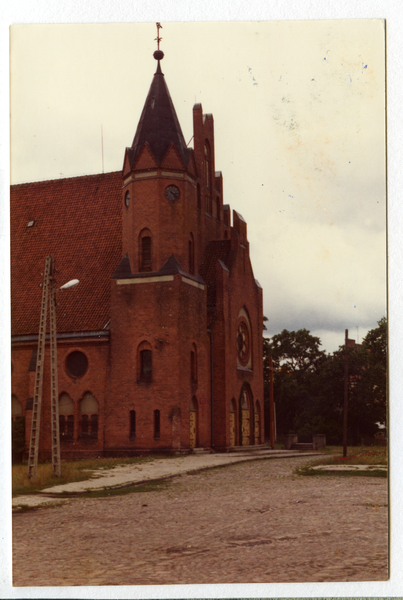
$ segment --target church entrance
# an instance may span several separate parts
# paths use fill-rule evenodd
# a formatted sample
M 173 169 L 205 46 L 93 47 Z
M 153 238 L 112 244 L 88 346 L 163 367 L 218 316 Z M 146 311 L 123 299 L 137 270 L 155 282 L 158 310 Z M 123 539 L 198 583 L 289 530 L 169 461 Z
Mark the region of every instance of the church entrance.
M 194 396 L 191 401 L 190 410 L 190 445 L 189 443 L 190 448 L 195 448 L 197 444 L 197 401 Z

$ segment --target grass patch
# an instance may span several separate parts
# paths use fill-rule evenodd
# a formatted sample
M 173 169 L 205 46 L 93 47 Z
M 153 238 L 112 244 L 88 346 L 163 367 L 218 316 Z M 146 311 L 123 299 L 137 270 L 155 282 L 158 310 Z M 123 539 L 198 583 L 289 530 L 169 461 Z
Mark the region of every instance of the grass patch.
M 346 457 L 344 457 L 338 453 L 335 455 L 333 450 L 338 450 L 342 452 L 342 447 L 332 447 L 330 453 L 333 455 L 326 458 L 320 459 L 313 461 L 308 464 L 295 470 L 296 474 L 308 476 L 350 476 L 373 477 L 387 477 L 387 471 L 375 468 L 379 465 L 387 465 L 388 460 L 386 447 L 363 447 L 351 448 Z M 373 468 L 365 470 L 355 470 L 325 471 L 312 469 L 312 467 L 321 465 L 352 465 L 366 465 Z
M 302 476 L 331 477 L 337 476 L 338 477 L 370 477 L 387 478 L 387 471 L 375 468 L 370 470 L 333 471 L 317 470 L 312 469 L 313 465 L 314 464 L 310 464 L 296 469 L 295 473 Z
M 158 459 L 165 458 L 180 458 L 180 456 L 164 455 L 150 455 L 152 456 L 108 458 L 89 459 L 74 461 L 62 461 L 61 466 L 61 477 L 55 477 L 52 473 L 52 463 L 42 463 L 38 464 L 36 481 L 29 480 L 27 476 L 28 469 L 27 464 L 13 465 L 12 470 L 12 488 L 13 496 L 24 494 L 33 494 L 46 488 L 67 483 L 83 481 L 92 478 L 93 473 L 97 470 L 102 469 L 108 470 L 119 466 L 130 465 L 139 465 L 151 462 Z
M 161 481 L 147 482 L 143 484 L 133 485 L 120 488 L 115 488 L 89 491 L 79 495 L 80 498 L 106 498 L 118 496 L 123 496 L 128 494 L 139 493 L 161 492 L 166 490 L 170 484 L 172 480 L 159 480 Z

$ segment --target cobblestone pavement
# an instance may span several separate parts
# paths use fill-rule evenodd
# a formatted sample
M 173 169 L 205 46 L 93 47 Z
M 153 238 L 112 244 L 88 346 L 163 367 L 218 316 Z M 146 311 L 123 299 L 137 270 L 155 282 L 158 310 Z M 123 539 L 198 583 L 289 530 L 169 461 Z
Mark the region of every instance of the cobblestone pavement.
M 176 478 L 165 484 L 161 491 L 139 492 L 121 496 L 95 499 L 75 498 L 55 507 L 15 514 L 13 520 L 14 586 L 24 586 L 184 584 L 191 583 L 240 583 L 370 581 L 387 579 L 388 542 L 387 479 L 337 476 L 303 477 L 293 475 L 293 470 L 310 459 L 303 457 L 284 460 L 269 460 L 244 463 Z

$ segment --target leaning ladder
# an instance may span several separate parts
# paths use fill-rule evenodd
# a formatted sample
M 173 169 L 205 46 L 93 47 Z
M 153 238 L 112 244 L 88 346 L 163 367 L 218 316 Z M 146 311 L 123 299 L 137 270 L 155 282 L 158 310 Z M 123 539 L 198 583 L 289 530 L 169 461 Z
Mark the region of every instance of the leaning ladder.
M 56 322 L 56 292 L 54 282 L 54 265 L 52 260 L 49 276 L 50 328 L 51 385 L 51 432 L 52 454 L 52 471 L 53 475 L 60 477 L 61 473 L 60 446 L 59 429 L 58 383 L 57 362 Z
M 41 308 L 37 357 L 31 429 L 30 446 L 28 460 L 28 478 L 35 481 L 37 474 L 42 397 L 46 331 L 48 302 L 50 298 L 50 343 L 51 365 L 51 430 L 52 452 L 52 473 L 60 477 L 61 471 L 59 435 L 58 395 L 57 374 L 56 318 L 53 256 L 47 256 L 45 266 Z

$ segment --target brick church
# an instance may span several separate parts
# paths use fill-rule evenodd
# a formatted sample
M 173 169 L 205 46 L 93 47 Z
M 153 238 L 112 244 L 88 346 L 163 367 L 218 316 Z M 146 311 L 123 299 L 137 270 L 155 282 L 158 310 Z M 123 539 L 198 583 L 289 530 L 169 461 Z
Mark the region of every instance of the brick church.
M 188 452 L 201 447 L 223 452 L 235 446 L 263 444 L 263 429 L 262 290 L 252 271 L 246 225 L 242 216 L 223 201 L 223 176 L 215 167 L 214 124 L 212 114 L 203 114 L 201 103 L 193 107 L 193 148 L 186 145 L 161 66 L 162 50 L 154 53 L 157 65 L 131 147 L 124 150 L 123 171 L 14 185 L 11 190 L 12 334 L 12 419 L 25 417 L 26 451 L 29 447 L 44 266 L 47 255 L 53 255 L 58 289 L 71 278 L 81 282 L 74 288 L 56 291 L 59 422 L 62 457 L 131 454 L 150 451 Z M 49 348 L 46 344 L 39 453 L 43 458 L 51 454 Z

